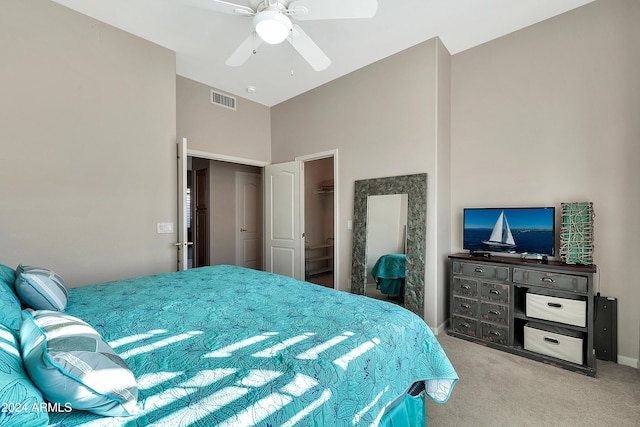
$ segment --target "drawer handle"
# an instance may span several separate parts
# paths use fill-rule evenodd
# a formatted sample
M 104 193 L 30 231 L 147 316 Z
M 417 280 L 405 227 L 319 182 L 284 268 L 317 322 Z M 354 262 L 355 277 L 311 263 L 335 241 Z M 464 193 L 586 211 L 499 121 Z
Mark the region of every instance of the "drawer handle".
M 467 329 L 470 329 L 470 325 L 467 323 L 459 323 L 459 326 L 461 326 Z
M 502 314 L 500 313 L 502 312 L 500 312 L 496 310 L 489 310 L 489 313 L 497 316 Z
M 558 303 L 556 303 L 548 302 L 547 305 L 552 308 L 561 309 L 562 309 L 563 305 Z
M 491 335 L 498 336 L 502 335 L 500 333 L 500 332 L 491 330 L 487 332 Z
M 469 309 L 472 307 L 469 304 L 463 303 L 459 305 L 461 306 L 460 307 L 467 309 Z
M 500 295 L 502 293 L 498 290 L 494 289 L 490 289 L 489 292 L 492 294 L 496 295 Z
M 550 283 L 554 283 L 554 279 L 550 277 L 542 277 L 540 280 L 543 282 Z
M 465 284 L 460 286 L 462 290 L 463 289 L 467 289 L 467 290 L 471 288 L 470 285 L 467 285 Z
M 546 337 L 544 337 L 544 341 L 551 344 L 555 345 L 559 345 L 559 341 L 557 339 Z
M 479 267 L 477 267 L 473 270 L 477 273 L 484 273 L 484 269 Z

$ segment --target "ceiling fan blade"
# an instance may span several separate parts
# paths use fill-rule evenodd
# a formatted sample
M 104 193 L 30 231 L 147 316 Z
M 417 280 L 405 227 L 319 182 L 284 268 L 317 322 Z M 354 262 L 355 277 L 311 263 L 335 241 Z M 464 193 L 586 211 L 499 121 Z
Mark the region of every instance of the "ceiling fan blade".
M 255 15 L 255 11 L 248 7 L 220 0 L 181 0 L 182 3 L 195 7 L 212 11 L 242 16 L 251 16 Z
M 311 66 L 315 71 L 321 71 L 329 67 L 331 61 L 327 56 L 298 25 L 294 24 L 293 29 L 292 36 L 287 39 L 289 42 L 298 52 Z
M 292 17 L 297 20 L 316 20 L 339 19 L 371 18 L 376 14 L 378 6 L 378 0 L 324 0 L 320 1 L 316 0 L 296 0 L 289 3 L 288 10 L 294 11 L 297 9 L 307 8 L 307 13 L 291 13 Z
M 225 64 L 229 66 L 240 66 L 244 64 L 247 60 L 263 42 L 261 38 L 253 31 L 241 44 L 232 54 L 227 60 Z

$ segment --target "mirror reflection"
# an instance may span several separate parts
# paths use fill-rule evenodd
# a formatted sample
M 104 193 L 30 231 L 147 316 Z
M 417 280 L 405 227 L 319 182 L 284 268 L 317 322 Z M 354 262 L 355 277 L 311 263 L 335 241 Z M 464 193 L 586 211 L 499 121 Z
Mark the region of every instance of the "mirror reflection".
M 427 174 L 416 174 L 410 175 L 356 180 L 354 190 L 354 214 L 353 218 L 352 249 L 351 293 L 364 295 L 370 272 L 367 264 L 368 260 L 374 262 L 375 254 L 367 258 L 367 253 L 371 251 L 367 243 L 369 235 L 368 228 L 369 197 L 385 195 L 407 195 L 406 220 L 406 235 L 404 247 L 404 253 L 406 257 L 405 270 L 404 288 L 402 305 L 419 316 L 424 317 L 424 281 L 425 275 Z
M 404 296 L 404 286 L 406 274 L 406 238 L 408 194 L 388 194 L 368 196 L 367 201 L 367 241 L 366 259 L 367 283 L 365 287 L 365 295 L 373 298 L 402 303 Z

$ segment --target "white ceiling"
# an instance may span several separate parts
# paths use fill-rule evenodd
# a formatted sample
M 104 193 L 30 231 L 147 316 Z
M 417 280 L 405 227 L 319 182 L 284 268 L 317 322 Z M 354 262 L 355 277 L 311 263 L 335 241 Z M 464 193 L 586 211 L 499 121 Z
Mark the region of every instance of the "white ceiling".
M 253 29 L 251 19 L 195 8 L 183 0 L 54 0 L 55 2 L 167 48 L 176 52 L 176 68 L 177 74 L 231 94 L 249 99 L 267 106 L 272 106 L 376 61 L 436 36 L 440 38 L 452 55 L 588 3 L 594 0 L 380 0 L 376 17 L 369 19 L 308 21 L 297 22 L 303 29 L 332 60 L 332 64 L 324 71 L 316 72 L 302 59 L 289 43 L 274 45 L 263 44 L 253 56 L 241 67 L 228 67 L 224 62 Z M 248 5 L 248 0 L 226 0 L 243 5 Z M 247 92 L 247 86 L 255 87 L 255 93 Z

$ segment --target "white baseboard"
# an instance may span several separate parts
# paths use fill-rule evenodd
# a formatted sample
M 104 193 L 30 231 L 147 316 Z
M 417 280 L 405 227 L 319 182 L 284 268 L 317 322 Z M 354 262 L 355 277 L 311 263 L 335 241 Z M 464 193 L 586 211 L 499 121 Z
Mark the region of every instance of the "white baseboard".
M 447 330 L 449 325 L 449 321 L 447 318 L 447 320 L 435 328 L 431 327 L 430 328 L 434 334 L 436 336 L 443 332 Z
M 623 356 L 618 355 L 617 359 L 617 363 L 621 365 L 629 366 L 636 369 L 640 369 L 640 360 Z

